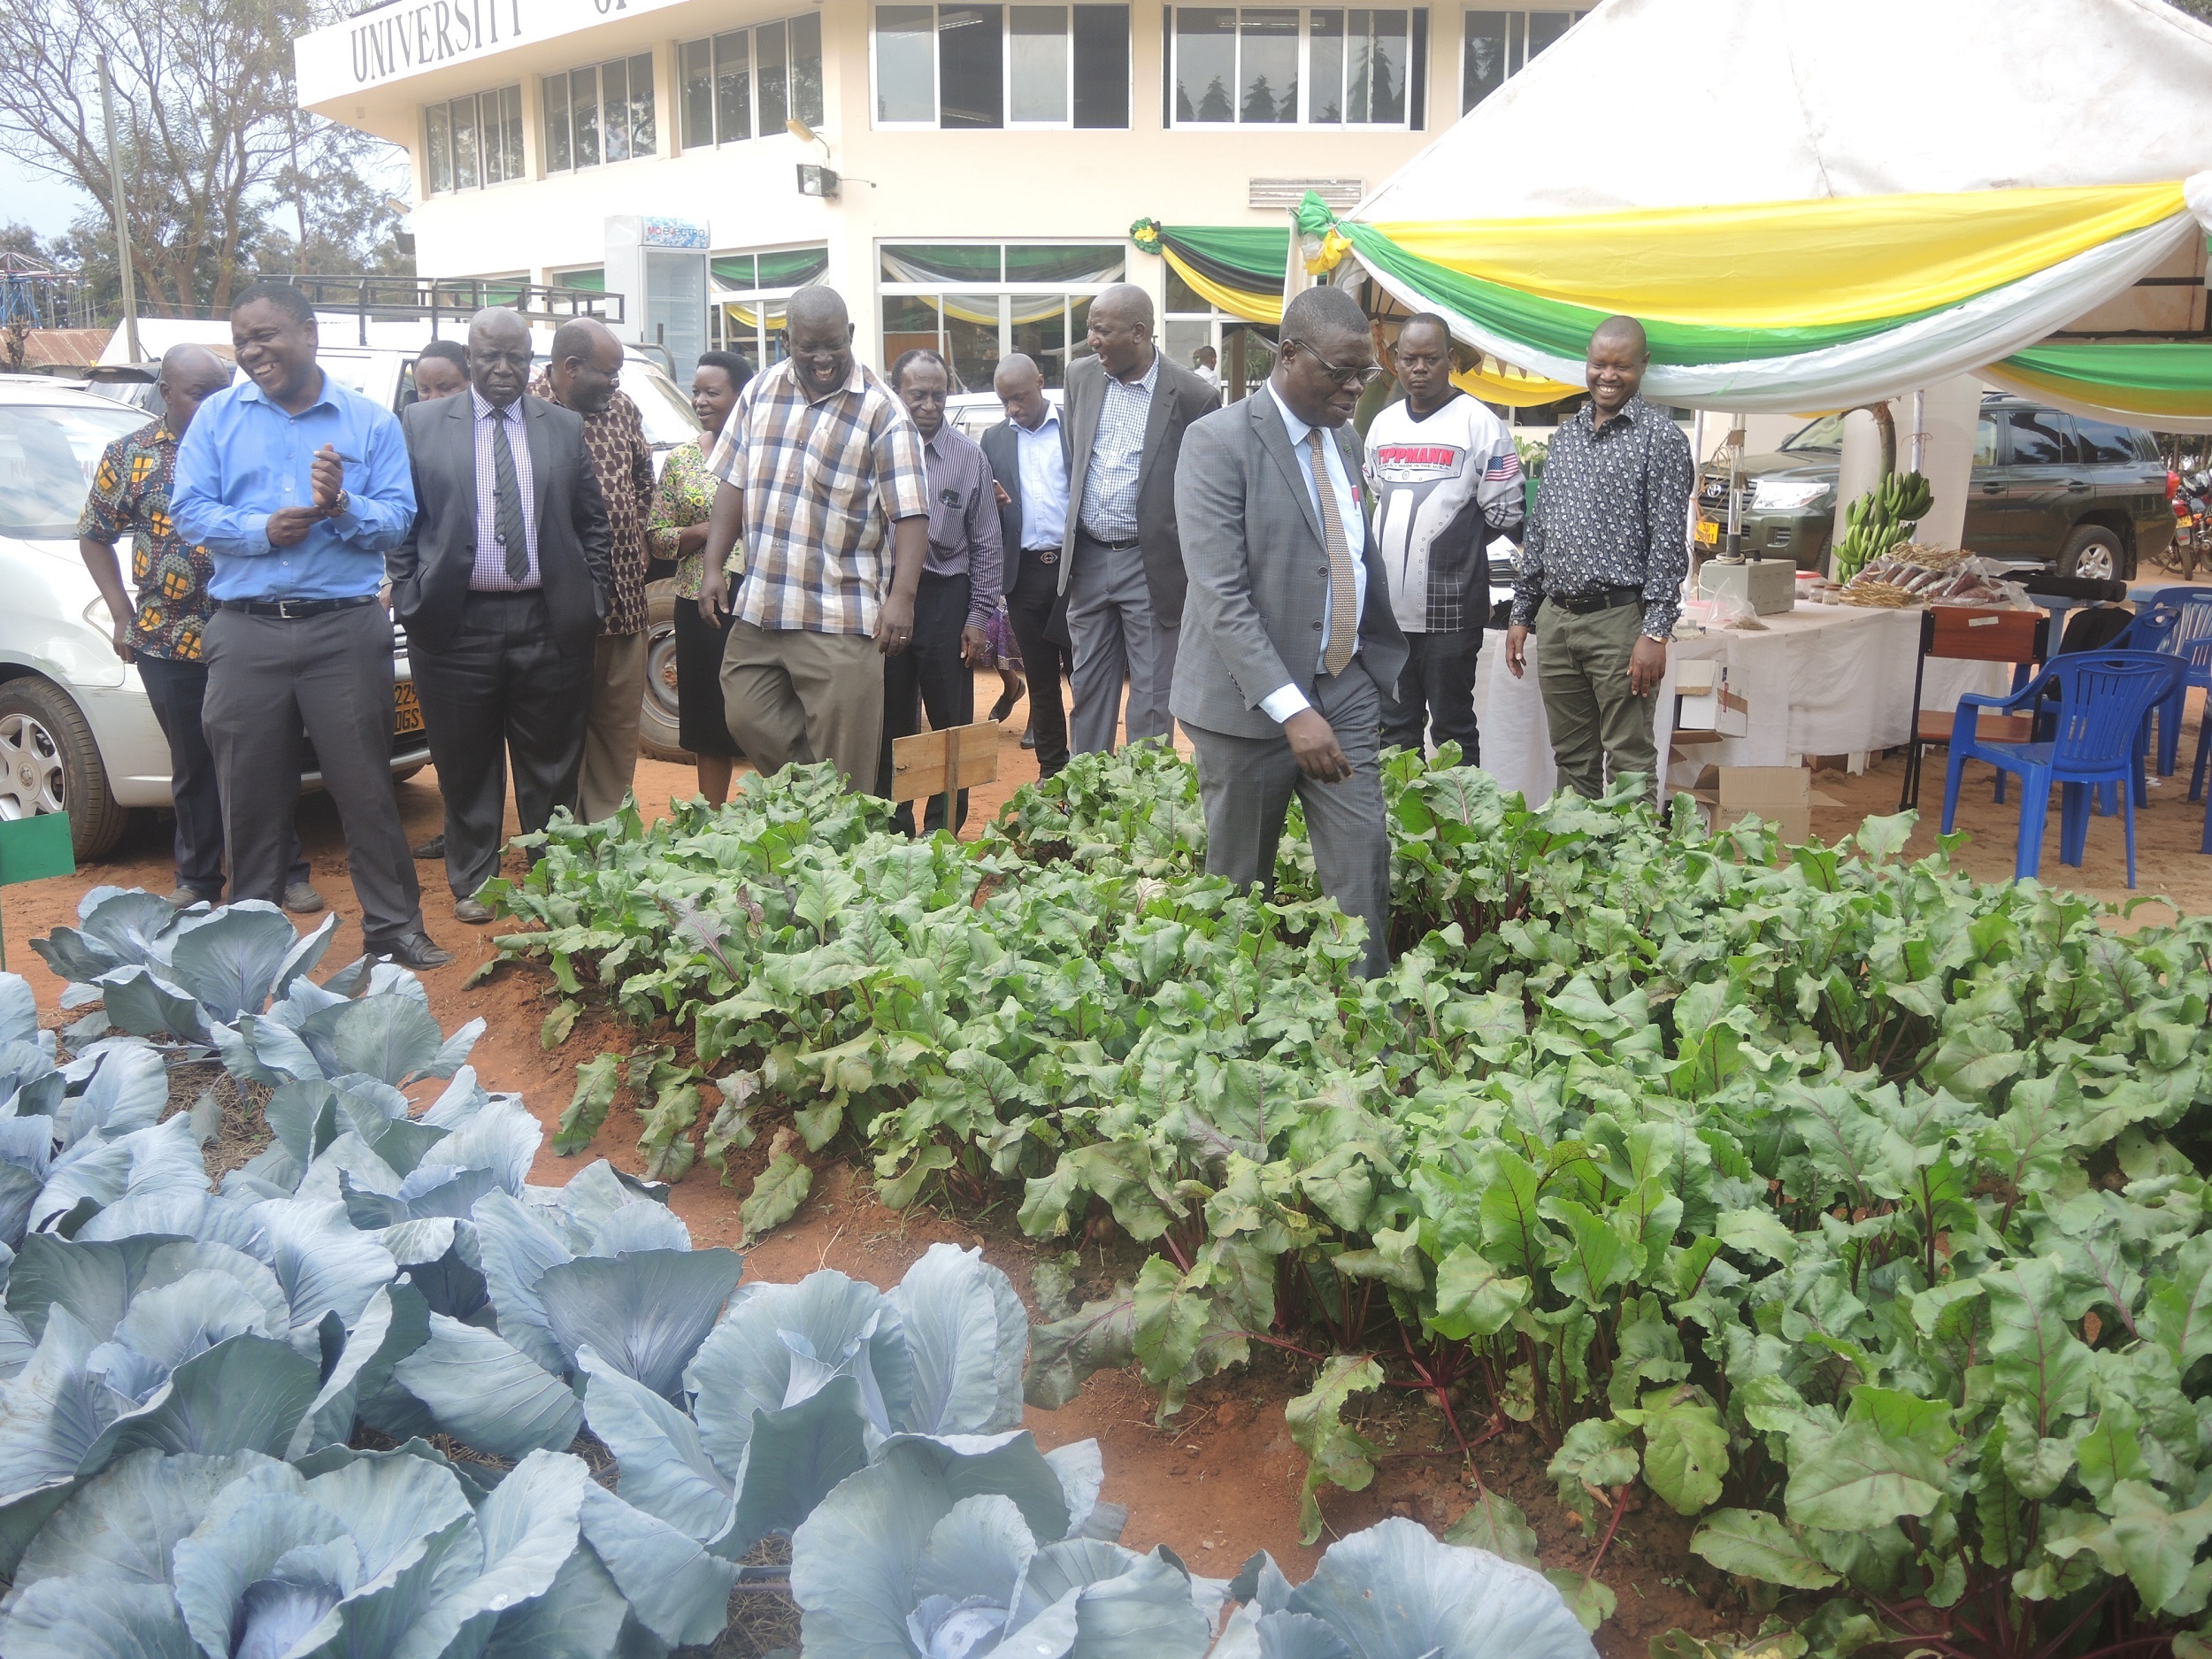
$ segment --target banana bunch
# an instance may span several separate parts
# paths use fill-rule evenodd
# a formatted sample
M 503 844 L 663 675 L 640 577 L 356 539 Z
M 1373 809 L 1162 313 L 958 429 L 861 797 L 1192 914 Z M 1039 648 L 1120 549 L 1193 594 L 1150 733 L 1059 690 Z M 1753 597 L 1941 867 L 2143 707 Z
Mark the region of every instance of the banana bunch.
M 1916 472 L 1886 474 L 1877 488 L 1852 501 L 1846 510 L 1846 533 L 1834 548 L 1832 565 L 1833 580 L 1847 582 L 1870 562 L 1910 540 L 1915 527 L 1932 507 L 1932 490 L 1924 476 Z

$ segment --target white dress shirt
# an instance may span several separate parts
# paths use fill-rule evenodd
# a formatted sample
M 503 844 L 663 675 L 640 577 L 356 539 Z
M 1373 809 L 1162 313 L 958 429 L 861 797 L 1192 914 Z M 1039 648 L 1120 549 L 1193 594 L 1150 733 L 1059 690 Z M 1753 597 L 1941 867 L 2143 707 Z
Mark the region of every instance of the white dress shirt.
M 1324 428 L 1322 449 L 1352 565 L 1355 595 L 1355 629 L 1363 615 L 1369 577 L 1363 557 L 1367 529 L 1356 491 L 1347 471 L 1334 433 Z M 1317 517 L 1320 506 L 1309 434 L 1316 429 L 1295 415 L 1281 399 L 1271 380 L 1266 386 L 1288 434 Z M 1263 711 L 1279 724 L 1312 705 L 1294 682 L 1287 683 L 1261 700 Z M 1333 622 L 1325 602 L 1322 632 L 1316 659 L 1317 671 L 1326 663 Z
M 1006 552 L 1060 549 L 1064 538 L 1069 488 L 1068 465 L 1064 449 L 1058 410 L 1048 403 L 1045 417 L 1033 431 L 1014 421 L 1017 440 L 1021 513 L 1021 548 Z
M 1127 382 L 1107 373 L 1088 468 L 1079 520 L 1081 527 L 1100 541 L 1122 541 L 1138 535 L 1138 496 L 1144 438 L 1161 366 L 1156 349 L 1144 375 Z

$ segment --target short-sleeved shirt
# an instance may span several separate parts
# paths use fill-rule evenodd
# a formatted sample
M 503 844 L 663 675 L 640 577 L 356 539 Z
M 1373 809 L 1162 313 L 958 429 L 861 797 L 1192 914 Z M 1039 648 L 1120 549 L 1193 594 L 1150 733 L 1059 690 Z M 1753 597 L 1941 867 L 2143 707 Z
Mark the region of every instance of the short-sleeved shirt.
M 919 432 L 887 386 L 856 361 L 843 384 L 819 399 L 809 397 L 792 363 L 786 360 L 749 380 L 708 458 L 709 471 L 744 492 L 745 573 L 734 596 L 734 614 L 763 629 L 873 636 L 892 572 L 886 553 L 893 521 L 929 515 L 929 480 Z
M 177 532 L 169 507 L 179 442 L 162 421 L 110 442 L 100 458 L 77 530 L 79 538 L 112 547 L 127 534 L 132 540 L 130 575 L 139 600 L 131 631 L 132 649 L 143 656 L 184 662 L 200 661 L 204 627 L 214 608 L 207 588 L 213 573 L 213 560 L 204 547 L 187 543 Z

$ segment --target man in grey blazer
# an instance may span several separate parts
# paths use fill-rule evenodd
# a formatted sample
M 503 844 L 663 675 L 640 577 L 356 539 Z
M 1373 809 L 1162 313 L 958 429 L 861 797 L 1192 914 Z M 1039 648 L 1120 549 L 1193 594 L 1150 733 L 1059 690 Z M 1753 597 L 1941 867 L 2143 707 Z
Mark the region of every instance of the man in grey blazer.
M 575 808 L 595 649 L 610 581 L 608 517 L 576 414 L 524 394 L 533 364 L 530 333 L 514 311 L 488 308 L 472 318 L 468 333 L 469 392 L 407 408 L 402 418 L 419 508 L 412 529 L 388 561 L 395 614 L 408 632 L 411 660 L 445 807 L 444 854 L 457 920 L 479 924 L 492 918 L 477 891 L 498 871 L 510 759 L 521 832 L 542 829 L 556 807 Z
M 1073 711 L 1071 737 L 1074 753 L 1113 752 L 1118 722 L 1130 741 L 1172 733 L 1169 702 L 1187 585 L 1174 495 L 1178 458 L 1186 429 L 1217 404 L 1217 394 L 1192 372 L 1165 358 L 1153 340 L 1154 304 L 1143 288 L 1122 282 L 1098 295 L 1089 311 L 1087 337 L 1093 354 L 1070 365 L 1066 397 L 1072 465 L 1059 582 L 1072 650 Z M 1128 686 L 1125 721 L 1122 706 L 1125 678 Z
M 1378 978 L 1388 964 L 1389 852 L 1379 768 L 1380 712 L 1408 659 L 1408 646 L 1391 611 L 1385 570 L 1366 522 L 1358 438 L 1348 424 L 1363 387 L 1378 374 L 1365 314 L 1344 290 L 1319 287 L 1299 295 L 1285 308 L 1277 366 L 1263 389 L 1196 422 L 1185 442 L 1176 475 L 1176 502 L 1189 588 L 1171 707 L 1194 747 L 1208 831 L 1207 870 L 1244 885 L 1271 886 L 1278 845 L 1293 790 L 1302 803 L 1323 892 L 1367 925 L 1363 974 Z

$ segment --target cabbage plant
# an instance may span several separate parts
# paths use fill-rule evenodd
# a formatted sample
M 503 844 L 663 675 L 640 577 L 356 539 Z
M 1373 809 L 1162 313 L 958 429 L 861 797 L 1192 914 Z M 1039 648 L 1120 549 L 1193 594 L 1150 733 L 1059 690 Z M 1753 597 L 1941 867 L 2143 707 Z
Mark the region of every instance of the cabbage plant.
M 613 1361 L 595 1348 L 580 1353 L 587 1377 L 585 1414 L 593 1432 L 618 1455 L 623 1495 L 719 1555 L 737 1558 L 771 1532 L 790 1533 L 841 1481 L 897 1441 L 931 1438 L 975 1452 L 998 1447 L 1020 1423 L 1027 1316 L 1006 1276 L 972 1249 L 933 1244 L 890 1294 L 828 1270 L 794 1284 L 741 1286 L 673 1386 Z M 1102 1464 L 1094 1441 L 1035 1457 L 1073 1517 L 1072 1525 L 1118 1535 L 1125 1512 L 1098 1502 Z
M 418 1441 L 388 1453 L 333 1450 L 293 1465 L 248 1450 L 220 1455 L 140 1449 L 116 1463 L 61 1508 L 24 1557 L 0 1616 L 0 1648 L 15 1659 L 80 1659 L 88 1655 L 143 1655 L 149 1659 L 273 1659 L 287 1654 L 601 1659 L 616 1653 L 656 1654 L 718 1632 L 733 1572 L 703 1556 L 672 1555 L 655 1525 L 595 1486 L 580 1458 L 535 1453 L 486 1490 Z
M 1142 1555 L 1101 1538 L 1088 1537 L 1028 1434 L 997 1437 L 901 1437 L 885 1446 L 877 1462 L 841 1483 L 795 1531 L 790 1583 L 803 1612 L 803 1650 L 810 1659 L 977 1659 L 996 1653 L 1027 1659 L 1197 1659 L 1205 1653 L 1225 1586 L 1191 1575 L 1164 1548 Z
M 1256 1555 L 1228 1587 L 1240 1603 L 1212 1651 L 1211 1659 L 1595 1659 L 1595 1647 L 1557 1590 L 1543 1575 L 1482 1549 L 1444 1543 L 1416 1522 L 1394 1517 L 1340 1540 L 1325 1551 L 1310 1580 L 1294 1588 L 1269 1555 Z

